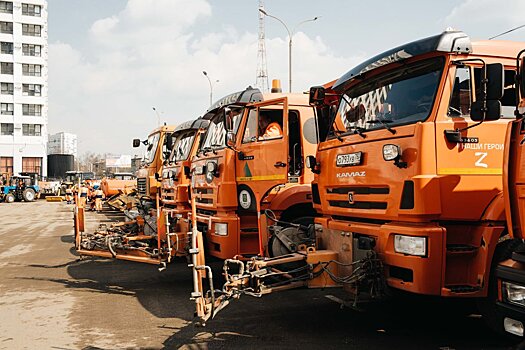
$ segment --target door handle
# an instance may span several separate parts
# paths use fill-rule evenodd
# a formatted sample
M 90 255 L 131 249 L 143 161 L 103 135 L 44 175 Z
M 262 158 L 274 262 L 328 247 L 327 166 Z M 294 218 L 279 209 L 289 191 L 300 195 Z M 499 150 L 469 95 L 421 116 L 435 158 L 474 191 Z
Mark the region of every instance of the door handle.
M 286 167 L 286 164 L 280 161 L 277 162 L 273 165 L 276 167 Z

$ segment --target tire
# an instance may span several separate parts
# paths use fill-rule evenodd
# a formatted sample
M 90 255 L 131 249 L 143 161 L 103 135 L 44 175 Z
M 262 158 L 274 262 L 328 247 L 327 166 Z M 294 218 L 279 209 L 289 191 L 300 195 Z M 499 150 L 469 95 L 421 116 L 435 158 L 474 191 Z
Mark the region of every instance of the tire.
M 35 200 L 36 196 L 35 192 L 34 190 L 30 188 L 26 188 L 23 192 L 22 196 L 25 202 L 31 202 Z
M 8 203 L 13 203 L 15 201 L 15 197 L 14 194 L 10 193 L 6 194 L 5 198 L 5 202 Z

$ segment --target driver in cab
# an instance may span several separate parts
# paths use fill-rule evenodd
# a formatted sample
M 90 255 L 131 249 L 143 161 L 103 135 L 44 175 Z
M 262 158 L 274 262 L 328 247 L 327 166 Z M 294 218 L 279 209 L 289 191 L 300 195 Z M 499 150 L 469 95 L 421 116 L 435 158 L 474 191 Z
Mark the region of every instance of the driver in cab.
M 281 126 L 278 122 L 272 121 L 268 115 L 261 114 L 259 118 L 259 127 L 260 133 L 259 140 L 264 140 L 280 138 L 282 137 L 283 133 Z

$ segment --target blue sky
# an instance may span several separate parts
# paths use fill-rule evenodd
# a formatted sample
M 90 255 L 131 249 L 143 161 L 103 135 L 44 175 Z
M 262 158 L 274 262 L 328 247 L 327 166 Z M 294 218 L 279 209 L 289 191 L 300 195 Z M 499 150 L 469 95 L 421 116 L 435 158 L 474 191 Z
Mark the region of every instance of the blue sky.
M 173 124 L 198 117 L 207 109 L 209 98 L 209 85 L 201 70 L 206 70 L 214 81 L 214 99 L 255 83 L 257 60 L 258 0 L 48 0 L 49 24 L 49 132 L 67 131 L 79 134 L 79 152 L 92 151 L 98 153 L 132 153 L 131 139 L 145 136 L 158 123 L 153 106 L 161 113 L 161 119 Z M 363 1 L 265 0 L 266 11 L 282 19 L 291 28 L 303 20 L 319 16 L 319 21 L 302 24 L 293 38 L 293 65 L 294 91 L 300 91 L 336 78 L 366 58 L 403 43 L 439 33 L 448 27 L 463 30 L 474 39 L 484 39 L 524 23 L 525 1 L 519 0 Z M 283 25 L 268 17 L 265 22 L 268 72 L 270 78 L 280 78 L 287 90 L 287 36 Z M 525 28 L 501 39 L 525 41 Z

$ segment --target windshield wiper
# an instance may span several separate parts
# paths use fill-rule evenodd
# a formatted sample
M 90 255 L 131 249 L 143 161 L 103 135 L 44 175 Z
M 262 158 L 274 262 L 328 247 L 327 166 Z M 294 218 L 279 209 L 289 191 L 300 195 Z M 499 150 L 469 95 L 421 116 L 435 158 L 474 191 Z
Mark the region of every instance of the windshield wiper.
M 208 154 L 206 153 L 214 150 L 212 148 L 208 146 L 209 147 L 203 147 L 201 150 L 204 156 L 205 156 Z
M 357 126 L 351 126 L 350 129 L 353 129 L 353 134 L 357 134 L 363 138 L 366 138 L 366 136 L 363 132 L 364 128 Z
M 393 120 L 389 119 L 384 119 L 378 118 L 378 119 L 366 121 L 367 123 L 374 124 L 379 123 L 392 134 L 396 134 L 396 130 L 392 129 L 388 124 L 393 122 Z

